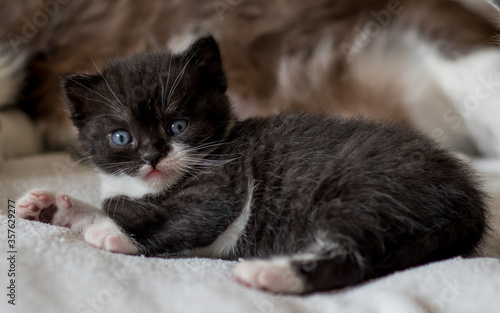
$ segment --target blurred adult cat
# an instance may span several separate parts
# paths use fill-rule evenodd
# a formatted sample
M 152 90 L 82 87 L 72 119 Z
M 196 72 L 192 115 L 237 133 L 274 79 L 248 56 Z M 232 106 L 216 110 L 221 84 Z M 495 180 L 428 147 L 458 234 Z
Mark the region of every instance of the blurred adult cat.
M 68 121 L 58 82 L 59 77 L 70 72 L 97 72 L 105 61 L 115 56 L 125 56 L 137 51 L 150 51 L 166 49 L 181 50 L 200 34 L 215 33 L 220 42 L 229 84 L 229 93 L 239 118 L 272 114 L 283 110 L 310 111 L 354 116 L 359 115 L 381 120 L 404 121 L 414 128 L 422 130 L 444 145 L 467 153 L 494 156 L 500 155 L 500 138 L 495 99 L 500 96 L 496 77 L 500 71 L 500 52 L 494 44 L 495 27 L 484 18 L 456 1 L 446 0 L 385 0 L 363 1 L 359 0 L 203 1 L 198 0 L 176 1 L 152 0 L 141 2 L 126 0 L 26 0 L 16 1 L 0 0 L 2 6 L 0 24 L 0 102 L 2 106 L 12 104 L 26 112 L 30 119 L 15 110 L 2 110 L 0 120 L 0 134 L 3 138 L 3 154 L 9 156 L 33 153 L 43 149 L 63 148 L 75 131 Z

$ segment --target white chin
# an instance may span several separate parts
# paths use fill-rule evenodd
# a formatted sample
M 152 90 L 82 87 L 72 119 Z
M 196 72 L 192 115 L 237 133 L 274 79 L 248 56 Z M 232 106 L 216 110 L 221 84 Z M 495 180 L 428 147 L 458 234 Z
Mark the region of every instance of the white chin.
M 170 179 L 167 177 L 156 177 L 150 178 L 152 177 L 146 177 L 148 178 L 144 178 L 144 182 L 153 188 L 158 189 L 164 189 L 168 187 L 172 184 L 172 179 Z

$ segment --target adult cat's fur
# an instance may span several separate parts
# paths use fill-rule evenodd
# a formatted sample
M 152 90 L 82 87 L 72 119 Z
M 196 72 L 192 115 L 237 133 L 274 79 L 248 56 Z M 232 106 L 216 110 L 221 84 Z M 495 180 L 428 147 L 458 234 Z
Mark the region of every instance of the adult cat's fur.
M 459 2 L 450 0 L 377 0 L 373 1 L 351 0 L 292 0 L 266 1 L 186 0 L 182 1 L 150 0 L 141 2 L 129 0 L 0 0 L 0 50 L 5 49 L 8 53 L 27 57 L 26 65 L 27 83 L 23 88 L 19 103 L 37 121 L 43 142 L 50 148 L 65 146 L 72 134 L 58 83 L 59 77 L 70 72 L 96 72 L 110 57 L 127 56 L 132 52 L 161 50 L 167 47 L 178 49 L 200 34 L 215 33 L 220 39 L 229 83 L 229 90 L 238 117 L 272 114 L 280 110 L 309 111 L 350 116 L 359 115 L 376 119 L 408 122 L 414 128 L 421 129 L 445 145 L 465 152 L 493 156 L 500 156 L 500 136 L 496 121 L 489 118 L 496 115 L 493 101 L 498 95 L 480 99 L 480 111 L 459 106 L 482 84 L 479 79 L 500 73 L 500 54 L 495 45 L 495 29 L 493 23 L 463 7 Z M 16 137 L 7 139 L 8 143 L 17 144 Z
M 97 246 L 111 251 L 176 257 L 205 256 L 228 259 L 257 258 L 265 260 L 243 262 L 237 269 L 236 275 L 244 284 L 277 292 L 301 293 L 340 288 L 406 268 L 449 257 L 469 254 L 475 250 L 486 228 L 484 196 L 468 167 L 429 140 L 402 127 L 354 119 L 328 118 L 309 115 L 281 114 L 274 117 L 233 122 L 229 102 L 225 94 L 227 86 L 218 48 L 213 38 L 205 36 L 182 54 L 139 54 L 129 59 L 113 61 L 100 75 L 72 75 L 64 77 L 62 84 L 74 122 L 79 130 L 79 151 L 102 176 L 105 192 L 102 207 L 108 216 L 103 217 L 87 206 L 64 195 L 38 191 L 30 193 L 18 202 L 17 212 L 21 216 L 72 228 L 85 234 L 87 240 Z M 176 121 L 188 121 L 187 128 L 172 128 Z M 130 141 L 124 140 L 124 131 L 131 135 Z M 114 141 L 117 134 L 123 145 Z

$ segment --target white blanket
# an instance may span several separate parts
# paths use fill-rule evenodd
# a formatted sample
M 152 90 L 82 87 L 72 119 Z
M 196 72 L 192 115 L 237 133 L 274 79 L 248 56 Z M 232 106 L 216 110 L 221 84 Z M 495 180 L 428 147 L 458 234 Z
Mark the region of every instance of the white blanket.
M 183 312 L 273 313 L 278 312 L 349 312 L 442 313 L 500 312 L 500 260 L 494 257 L 499 257 L 500 238 L 496 232 L 488 243 L 490 248 L 487 256 L 469 259 L 455 258 L 404 271 L 351 288 L 306 296 L 277 296 L 246 288 L 235 281 L 232 272 L 236 262 L 206 259 L 163 259 L 113 254 L 95 249 L 87 245 L 81 236 L 66 229 L 37 222 L 16 220 L 14 249 L 18 253 L 7 253 L 12 249 L 8 247 L 8 199 L 14 200 L 27 191 L 34 188 L 58 190 L 91 202 L 98 202 L 98 181 L 91 171 L 81 166 L 77 166 L 64 154 L 53 154 L 8 161 L 0 165 L 0 312 L 34 313 L 111 312 Z M 500 193 L 500 176 L 490 174 L 487 180 L 487 186 L 493 194 L 493 202 Z M 15 306 L 8 303 L 11 290 L 15 292 Z M 15 273 L 15 285 L 11 287 L 9 273 Z M 12 254 L 14 258 L 12 265 L 8 259 Z

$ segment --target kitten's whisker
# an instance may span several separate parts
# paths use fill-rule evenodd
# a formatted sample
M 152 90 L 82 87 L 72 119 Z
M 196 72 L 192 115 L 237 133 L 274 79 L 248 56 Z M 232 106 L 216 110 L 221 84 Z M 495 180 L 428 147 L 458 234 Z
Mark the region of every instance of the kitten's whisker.
M 118 117 L 118 115 L 116 114 L 104 114 L 100 115 L 96 115 L 92 117 L 94 118 L 103 117 Z
M 110 103 L 116 106 L 116 103 L 115 103 L 109 99 L 105 98 L 108 101 L 104 102 L 106 101 L 103 101 L 95 99 L 82 96 L 81 97 L 88 100 L 97 102 L 105 104 L 108 107 L 113 108 L 110 104 Z
M 126 198 L 122 195 L 118 195 L 118 199 L 119 200 L 115 201 L 115 206 L 113 212 L 112 219 L 115 219 L 116 212 L 118 204 L 118 202 L 121 197 L 122 199 Z
M 167 109 L 167 111 L 170 106 L 170 101 L 172 96 L 180 82 L 186 71 L 187 67 L 191 61 L 198 52 L 197 50 L 187 61 L 183 68 L 179 74 L 174 82 L 173 86 L 170 91 L 169 94 L 167 101 L 168 106 Z
M 221 144 L 221 142 L 219 141 L 214 141 L 206 143 L 207 140 L 211 138 L 206 138 L 204 139 L 203 140 L 199 142 L 198 146 L 201 146 L 207 144 Z M 184 149 L 189 149 L 194 148 L 196 147 L 187 147 Z
M 99 96 L 105 100 L 116 106 L 117 104 L 104 96 L 101 94 L 93 90 L 82 84 L 77 81 L 73 80 L 73 82 L 77 83 L 79 85 L 89 91 Z M 108 106 L 110 106 L 110 104 L 108 103 L 104 103 Z
M 108 88 L 118 102 L 118 104 L 116 104 L 123 113 L 127 112 L 126 111 L 125 107 L 121 102 L 114 92 L 106 79 L 102 73 L 97 66 L 93 58 L 90 56 L 91 59 L 96 69 L 105 82 Z
M 223 159 L 220 160 L 216 159 L 197 158 L 193 157 L 185 157 L 183 159 L 189 162 L 191 162 L 199 164 L 214 164 L 229 163 L 238 159 L 239 158 Z
M 162 81 L 161 73 L 158 73 L 159 82 L 161 87 L 161 104 L 162 112 L 164 109 L 164 100 L 165 88 L 163 84 L 163 79 Z
M 130 164 L 134 164 L 136 163 L 132 161 L 130 162 L 125 162 L 109 163 L 101 165 L 100 164 L 100 169 L 108 170 L 109 169 L 120 168 L 120 171 L 123 170 L 122 167 L 127 165 Z
M 134 161 L 121 161 L 117 162 L 110 162 L 102 164 L 103 165 L 123 165 L 132 164 L 136 162 Z
M 147 105 L 151 110 L 151 104 L 150 106 L 151 100 L 152 99 L 155 89 L 153 86 L 151 89 L 150 96 L 147 103 Z M 161 84 L 161 75 L 160 77 L 160 86 Z
M 165 86 L 166 87 L 163 87 L 163 83 L 161 79 L 160 82 L 162 85 L 162 112 L 165 112 L 165 104 L 166 96 L 165 98 L 166 93 L 164 93 L 164 90 L 169 87 L 168 86 L 170 78 L 171 68 L 172 61 L 172 57 L 170 57 L 169 63 L 169 67 L 167 76 L 167 80 Z
M 125 203 L 125 197 L 126 199 L 125 195 L 123 198 L 122 196 L 122 207 L 123 207 Z
M 208 143 L 200 145 L 193 147 L 189 147 L 185 149 L 188 152 L 195 152 L 201 150 L 213 148 L 229 144 L 227 143 L 215 142 L 213 143 Z
M 208 148 L 222 146 L 227 144 L 228 143 L 218 142 L 211 142 L 203 144 L 193 147 L 195 149 Z
M 87 156 L 85 157 L 83 156 L 75 160 L 75 164 L 81 164 L 93 158 L 93 156 Z

